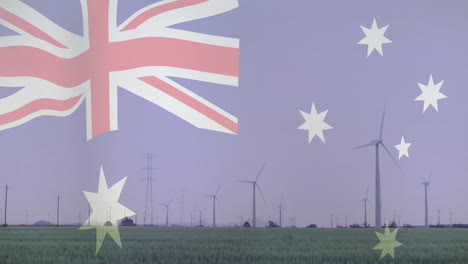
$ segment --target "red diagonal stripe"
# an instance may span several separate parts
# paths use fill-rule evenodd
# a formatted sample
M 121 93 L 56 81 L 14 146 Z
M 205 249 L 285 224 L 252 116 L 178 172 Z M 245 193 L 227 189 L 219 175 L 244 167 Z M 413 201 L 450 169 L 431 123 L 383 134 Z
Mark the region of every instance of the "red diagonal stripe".
M 206 105 L 187 94 L 172 86 L 156 77 L 152 76 L 148 76 L 139 78 L 139 79 L 169 95 L 193 109 L 199 112 L 215 122 L 226 128 L 235 134 L 237 134 L 238 130 L 238 126 L 236 122 L 235 122 Z
M 26 21 L 3 8 L 0 8 L 0 18 L 28 33 L 37 38 L 45 41 L 55 46 L 62 48 L 68 48 L 38 28 Z
M 48 99 L 39 99 L 31 102 L 16 110 L 0 115 L 0 125 L 2 125 L 20 120 L 35 112 L 43 110 L 47 110 L 64 111 L 68 110 L 74 107 L 78 103 L 82 96 L 82 95 L 68 99 L 64 100 Z

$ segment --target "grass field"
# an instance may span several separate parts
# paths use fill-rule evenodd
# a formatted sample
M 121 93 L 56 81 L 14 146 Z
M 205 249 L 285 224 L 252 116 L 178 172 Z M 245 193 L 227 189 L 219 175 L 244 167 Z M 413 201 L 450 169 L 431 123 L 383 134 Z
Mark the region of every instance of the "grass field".
M 194 228 L 157 228 L 131 227 L 119 228 L 124 249 L 119 248 L 108 236 L 99 253 L 95 256 L 95 230 L 79 231 L 74 227 L 55 228 L 51 227 L 10 227 L 0 229 L 0 263 L 146 263 L 190 263 L 217 264 L 232 263 L 247 264 L 306 263 L 310 264 L 321 263 L 325 264 L 346 263 L 422 263 L 426 264 L 445 263 L 449 264 L 468 263 L 468 230 L 456 229 L 399 229 L 396 239 L 404 245 L 395 249 L 395 260 L 389 257 L 379 260 L 380 252 L 372 248 L 380 242 L 372 229 L 288 229 Z

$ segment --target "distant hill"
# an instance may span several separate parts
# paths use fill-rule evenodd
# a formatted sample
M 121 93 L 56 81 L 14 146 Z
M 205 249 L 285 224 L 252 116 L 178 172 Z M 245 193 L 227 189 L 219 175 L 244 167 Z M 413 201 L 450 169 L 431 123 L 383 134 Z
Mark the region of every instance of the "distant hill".
M 40 220 L 40 221 L 35 222 L 37 223 L 31 224 L 34 226 L 46 226 L 53 225 L 49 222 L 44 220 Z

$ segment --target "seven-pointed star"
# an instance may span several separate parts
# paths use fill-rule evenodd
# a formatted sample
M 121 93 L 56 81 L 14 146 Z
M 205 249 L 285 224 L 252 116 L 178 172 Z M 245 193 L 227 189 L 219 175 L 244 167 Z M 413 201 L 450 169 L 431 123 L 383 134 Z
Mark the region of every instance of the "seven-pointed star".
M 402 156 L 405 156 L 409 158 L 409 155 L 408 150 L 412 143 L 409 143 L 405 142 L 404 138 L 402 135 L 401 141 L 399 145 L 395 145 L 395 148 L 399 151 L 399 155 L 398 159 L 401 159 Z
M 384 35 L 389 25 L 385 26 L 381 28 L 378 28 L 378 26 L 375 18 L 374 17 L 373 23 L 370 29 L 362 26 L 361 27 L 362 30 L 366 36 L 365 38 L 358 42 L 358 44 L 361 44 L 368 45 L 368 50 L 367 55 L 369 58 L 369 56 L 375 48 L 378 52 L 379 52 L 381 56 L 383 56 L 383 52 L 382 47 L 383 44 L 391 43 L 392 41 L 385 37 Z
M 402 245 L 403 244 L 397 241 L 396 242 L 396 237 L 398 229 L 398 228 L 392 232 L 391 233 L 387 225 L 384 234 L 376 232 L 375 232 L 380 241 L 380 243 L 374 247 L 374 250 L 382 250 L 382 252 L 380 258 L 381 259 L 385 257 L 388 253 L 393 259 L 395 254 L 394 249 Z
M 444 81 L 438 82 L 440 83 L 434 84 L 434 83 L 432 75 L 430 75 L 430 78 L 428 84 L 426 85 L 419 83 L 418 84 L 422 92 L 422 94 L 418 96 L 415 100 L 416 101 L 424 101 L 424 106 L 423 113 L 426 111 L 430 104 L 438 113 L 438 100 L 447 98 L 447 96 L 446 96 L 440 92 L 440 90 L 444 82 Z
M 125 217 L 136 215 L 136 214 L 119 203 L 118 200 L 126 180 L 126 177 L 111 187 L 109 189 L 106 181 L 102 167 L 101 167 L 98 190 L 97 194 L 84 191 L 84 193 L 92 209 L 92 213 L 86 221 L 80 228 L 80 230 L 84 230 L 96 228 L 97 229 L 96 238 L 96 254 L 98 253 L 107 234 L 122 248 L 117 222 L 119 220 Z
M 302 125 L 296 128 L 302 130 L 309 130 L 309 136 L 308 140 L 309 144 L 310 144 L 314 137 L 317 136 L 321 139 L 323 143 L 325 143 L 325 139 L 322 131 L 334 128 L 324 121 L 328 111 L 327 109 L 319 114 L 316 109 L 315 105 L 313 102 L 310 114 L 299 110 L 305 121 Z

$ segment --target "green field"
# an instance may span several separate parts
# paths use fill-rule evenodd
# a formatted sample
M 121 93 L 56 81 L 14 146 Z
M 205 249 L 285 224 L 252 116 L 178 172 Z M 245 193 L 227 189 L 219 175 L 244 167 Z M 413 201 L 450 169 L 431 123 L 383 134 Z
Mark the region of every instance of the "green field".
M 379 260 L 380 252 L 372 248 L 380 242 L 372 229 L 289 229 L 193 228 L 159 228 L 131 227 L 119 228 L 124 249 L 119 248 L 108 236 L 99 253 L 95 256 L 95 230 L 79 231 L 74 227 L 55 228 L 51 227 L 9 227 L 0 229 L 0 263 L 164 263 L 214 263 L 218 264 L 229 263 L 249 264 L 258 263 L 270 264 L 281 263 L 341 263 L 425 263 L 445 263 L 449 264 L 468 263 L 468 230 L 456 229 L 399 229 L 397 239 L 404 245 L 395 249 L 395 260 L 389 257 Z

